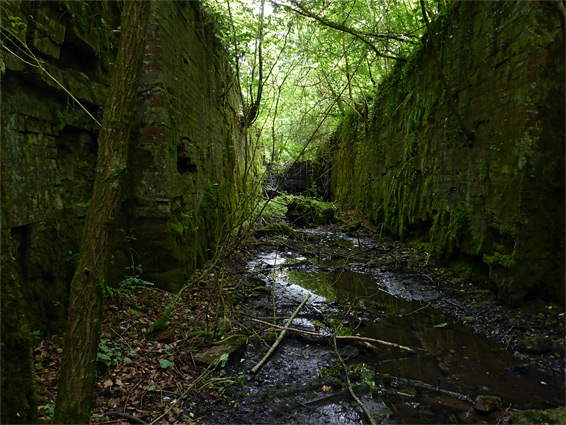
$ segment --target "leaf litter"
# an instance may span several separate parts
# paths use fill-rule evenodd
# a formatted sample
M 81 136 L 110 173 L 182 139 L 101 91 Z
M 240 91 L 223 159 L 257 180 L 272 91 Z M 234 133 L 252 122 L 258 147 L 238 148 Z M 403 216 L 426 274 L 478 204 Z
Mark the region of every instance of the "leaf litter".
M 156 288 L 140 288 L 130 295 L 115 293 L 105 296 L 103 320 L 91 424 L 132 424 L 132 417 L 148 424 L 157 423 L 188 424 L 197 422 L 207 409 L 215 405 L 236 405 L 226 390 L 227 377 L 220 358 L 213 367 L 198 363 L 197 356 L 230 335 L 243 334 L 253 339 L 262 333 L 253 324 L 232 313 L 247 311 L 246 304 L 250 298 L 256 296 L 257 281 L 232 277 L 240 275 L 251 249 L 247 248 L 224 269 L 216 270 L 198 284 L 184 292 L 171 317 L 167 328 L 154 341 L 144 338 L 148 329 L 176 296 Z M 536 301 L 514 309 L 501 305 L 491 294 L 430 261 L 427 255 L 392 241 L 383 240 L 382 249 L 375 250 L 368 266 L 383 267 L 405 271 L 407 275 L 418 274 L 430 280 L 430 286 L 444 294 L 436 303 L 441 305 L 445 296 L 451 301 L 443 303 L 443 309 L 455 315 L 478 332 L 506 343 L 512 349 L 518 346 L 525 338 L 542 335 L 553 341 L 559 349 L 543 354 L 523 354 L 542 368 L 557 373 L 562 373 L 564 350 L 564 315 L 558 306 Z M 56 335 L 41 340 L 34 352 L 38 387 L 41 423 L 50 423 L 57 390 L 57 380 L 64 337 Z M 284 243 L 297 252 L 312 250 L 317 241 L 287 239 Z M 230 334 L 219 332 L 221 314 L 231 318 Z M 253 249 L 259 250 L 262 244 L 259 240 Z

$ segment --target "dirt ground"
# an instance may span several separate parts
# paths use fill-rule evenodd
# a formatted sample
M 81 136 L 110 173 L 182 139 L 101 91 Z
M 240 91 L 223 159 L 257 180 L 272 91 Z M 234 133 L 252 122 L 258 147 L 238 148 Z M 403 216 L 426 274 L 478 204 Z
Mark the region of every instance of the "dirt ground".
M 274 341 L 274 330 L 251 319 L 270 315 L 270 293 L 264 282 L 250 274 L 245 267 L 257 251 L 273 244 L 273 237 L 253 239 L 222 267 L 216 268 L 198 284 L 187 289 L 176 306 L 166 330 L 151 340 L 145 337 L 149 327 L 162 313 L 175 296 L 155 288 L 141 288 L 106 296 L 92 424 L 159 423 L 337 423 L 363 423 L 364 414 L 350 403 L 306 403 L 302 396 L 311 391 L 310 400 L 327 397 L 345 388 L 333 388 L 333 376 L 324 381 L 316 372 L 335 361 L 332 347 L 317 345 L 289 334 L 283 349 L 278 350 L 260 373 L 251 377 L 246 373 Z M 559 376 L 564 375 L 564 309 L 538 300 L 517 308 L 509 308 L 500 303 L 488 292 L 456 277 L 447 270 L 434 264 L 423 254 L 393 241 L 379 240 L 379 254 L 373 251 L 366 267 L 381 267 L 421 276 L 424 285 L 442 295 L 428 301 L 434 306 L 454 316 L 477 332 L 503 343 L 508 350 L 519 351 L 523 360 L 547 373 Z M 62 349 L 62 336 L 52 336 L 37 343 L 35 357 L 42 423 L 50 423 L 56 391 L 56 381 Z M 277 241 L 298 253 L 320 249 L 320 237 L 302 234 Z M 316 358 L 316 367 L 307 368 L 285 360 L 293 357 Z M 278 390 L 267 394 L 260 391 L 260 384 L 274 375 L 281 378 L 271 386 Z M 298 415 L 288 406 L 289 394 L 294 396 L 293 402 L 306 404 L 304 411 Z M 371 406 L 372 399 L 365 399 L 372 409 L 383 414 L 383 424 L 389 419 L 383 406 Z M 369 258 L 367 251 L 348 256 L 357 262 Z M 318 382 L 313 387 L 297 386 L 296 382 Z M 372 236 L 362 227 L 357 236 Z M 234 349 L 230 356 L 222 356 L 226 351 Z

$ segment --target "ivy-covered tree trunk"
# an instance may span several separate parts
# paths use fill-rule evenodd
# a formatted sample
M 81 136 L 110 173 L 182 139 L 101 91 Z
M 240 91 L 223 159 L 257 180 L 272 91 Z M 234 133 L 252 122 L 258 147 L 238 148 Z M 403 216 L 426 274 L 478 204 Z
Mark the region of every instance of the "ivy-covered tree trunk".
M 37 412 L 35 378 L 33 370 L 32 343 L 27 320 L 24 311 L 24 304 L 20 284 L 20 277 L 12 251 L 12 244 L 11 233 L 8 227 L 9 219 L 5 213 L 7 202 L 3 185 L 0 200 L 2 206 L 1 225 L 1 315 L 1 423 L 6 424 L 18 423 L 25 424 L 37 423 Z
M 86 424 L 90 422 L 91 405 L 94 393 L 95 370 L 100 333 L 103 296 L 109 255 L 109 244 L 121 201 L 121 182 L 126 170 L 131 123 L 139 81 L 150 11 L 150 1 L 128 1 L 123 3 L 122 20 L 122 31 L 109 100 L 104 110 L 102 126 L 98 138 L 98 154 L 94 186 L 85 221 L 82 239 L 80 259 L 71 284 L 67 329 L 58 384 L 54 423 Z

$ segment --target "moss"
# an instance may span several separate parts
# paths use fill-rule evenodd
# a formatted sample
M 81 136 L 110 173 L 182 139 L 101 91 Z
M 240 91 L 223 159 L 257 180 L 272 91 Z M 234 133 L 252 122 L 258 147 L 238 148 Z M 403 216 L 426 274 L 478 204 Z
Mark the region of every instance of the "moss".
M 462 241 L 469 231 L 469 220 L 470 212 L 467 210 L 453 210 L 455 211 L 438 213 L 433 217 L 433 224 L 430 230 L 430 241 L 432 248 L 432 253 L 434 257 L 441 260 L 445 260 L 460 247 Z
M 566 407 L 559 407 L 554 409 L 542 410 L 529 410 L 514 412 L 509 415 L 509 423 L 516 424 L 531 424 L 535 425 L 542 424 L 562 424 L 566 423 Z
M 182 237 L 185 230 L 185 229 L 181 223 L 171 223 L 171 225 L 170 225 L 172 233 L 177 237 Z
M 166 329 L 169 320 L 173 311 L 174 307 L 173 305 L 169 305 L 164 312 L 161 317 L 156 320 L 149 328 L 146 334 L 147 339 L 151 339 L 159 335 L 162 331 Z
M 547 4 L 533 10 L 519 3 L 483 3 L 479 9 L 463 2 L 446 9 L 450 19 L 441 18 L 432 25 L 447 30 L 437 32 L 440 53 L 461 117 L 477 134 L 472 145 L 461 134 L 458 121 L 445 100 L 445 91 L 437 77 L 437 68 L 426 35 L 422 47 L 411 54 L 406 64 L 397 66 L 382 81 L 370 109 L 369 125 L 352 114 L 344 117 L 329 143 L 332 196 L 348 209 L 361 209 L 382 231 L 424 248 L 438 260 L 456 267 L 466 275 L 489 280 L 504 302 L 515 303 L 527 297 L 540 296 L 552 301 L 564 303 L 564 156 L 564 144 L 556 143 L 563 131 L 564 104 L 555 101 L 564 90 L 564 79 L 557 77 L 564 68 L 564 53 L 559 21 Z M 515 62 L 531 52 L 534 43 L 548 53 L 537 68 L 537 89 L 522 79 L 508 80 L 508 75 Z M 520 31 L 529 22 L 536 22 L 537 34 Z M 504 108 L 497 93 L 504 93 L 510 97 Z M 499 35 L 496 44 L 487 36 L 496 31 Z M 530 118 L 525 119 L 524 104 L 529 104 Z M 476 41 L 470 44 L 466 34 L 472 33 Z
M 550 352 L 563 354 L 564 350 L 562 346 L 558 343 L 545 336 L 539 335 L 534 336 L 530 336 L 526 337 L 517 343 L 517 348 L 518 352 L 534 354 L 548 353 Z
M 484 261 L 487 265 L 492 266 L 500 266 L 504 268 L 509 270 L 513 267 L 515 263 L 513 255 L 504 255 L 497 252 L 492 255 L 484 255 Z

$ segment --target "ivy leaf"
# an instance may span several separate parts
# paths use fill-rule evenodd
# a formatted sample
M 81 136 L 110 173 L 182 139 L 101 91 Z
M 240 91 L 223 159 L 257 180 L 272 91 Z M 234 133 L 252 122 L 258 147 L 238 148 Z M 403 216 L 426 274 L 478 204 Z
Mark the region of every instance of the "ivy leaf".
M 220 364 L 223 369 L 226 365 L 229 358 L 229 354 L 225 353 L 216 361 L 216 364 Z
M 174 363 L 164 358 L 159 360 L 160 366 L 164 369 L 166 369 L 170 367 L 174 367 L 175 365 Z

